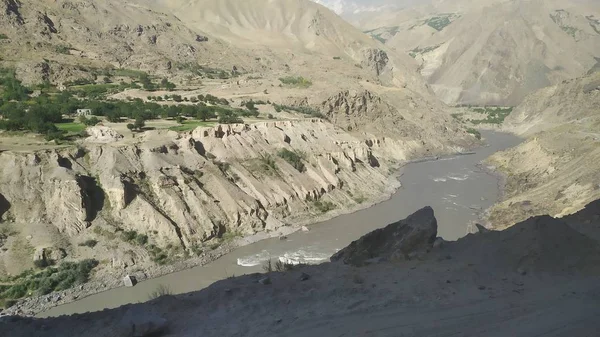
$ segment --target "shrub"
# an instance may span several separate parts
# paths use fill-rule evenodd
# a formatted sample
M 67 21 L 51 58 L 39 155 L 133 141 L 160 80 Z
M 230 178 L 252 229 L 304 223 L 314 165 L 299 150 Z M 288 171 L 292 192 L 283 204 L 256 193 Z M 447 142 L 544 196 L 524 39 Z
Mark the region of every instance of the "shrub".
M 172 295 L 172 291 L 169 287 L 162 284 L 160 284 L 155 290 L 148 295 L 149 299 L 150 300 L 151 300 L 165 296 L 169 296 Z
M 84 247 L 82 246 L 93 248 L 97 245 L 98 241 L 97 240 L 89 239 L 91 240 L 87 240 L 84 242 L 78 245 Z
M 302 266 L 304 266 L 303 264 L 299 264 L 295 265 L 290 263 L 286 263 L 279 260 L 275 262 L 275 270 L 279 272 L 281 272 L 290 271 Z
M 130 243 L 134 243 L 138 245 L 143 246 L 147 244 L 148 240 L 148 236 L 144 234 L 140 234 L 133 230 L 130 230 L 122 232 L 121 237 L 122 240 Z
M 259 159 L 263 167 L 267 170 L 277 170 L 277 167 L 275 159 L 269 154 L 263 155 L 261 154 L 260 158 Z
M 135 241 L 138 245 L 142 246 L 146 244 L 148 241 L 148 236 L 144 234 L 138 234 L 135 239 Z
M 64 262 L 58 267 L 50 267 L 36 273 L 31 271 L 27 271 L 17 276 L 12 277 L 7 284 L 0 286 L 0 301 L 3 301 L 5 305 L 12 303 L 16 300 L 35 292 L 39 295 L 44 295 L 56 291 L 67 289 L 75 285 L 84 283 L 88 281 L 91 271 L 98 265 L 98 261 L 94 260 L 85 260 L 78 262 Z
M 477 130 L 472 128 L 468 128 L 466 131 L 469 133 L 473 135 L 479 140 L 481 139 L 481 133 Z
M 39 259 L 34 261 L 34 266 L 37 268 L 42 269 L 48 267 L 49 264 L 48 263 L 46 259 Z
M 278 153 L 278 156 L 285 160 L 287 162 L 300 172 L 302 172 L 306 171 L 306 168 L 302 160 L 302 156 L 297 153 L 284 148 L 285 149 L 281 149 Z
M 309 80 L 301 76 L 287 76 L 289 77 L 285 77 L 279 78 L 279 79 L 282 84 L 301 88 L 307 88 L 311 86 L 312 82 Z
M 64 140 L 64 132 L 62 131 L 57 130 L 55 131 L 48 131 L 47 135 L 46 133 L 45 140 L 48 141 L 54 141 L 52 140 L 59 141 Z
M 270 112 L 268 115 L 267 113 L 267 118 L 270 119 L 274 119 L 274 117 Z
M 328 201 L 324 201 L 316 200 L 313 204 L 315 208 L 321 212 L 322 213 L 326 213 L 336 208 L 335 204 L 332 204 L 334 203 Z
M 70 48 L 67 46 L 61 45 L 59 45 L 55 47 L 55 51 L 58 53 L 65 54 L 70 54 Z
M 224 113 L 221 113 L 219 117 L 218 122 L 222 124 L 233 124 L 244 123 L 244 121 L 239 117 L 234 115 L 231 111 L 228 111 Z
M 129 242 L 134 240 L 137 236 L 137 232 L 135 231 L 124 231 L 121 235 L 122 240 L 125 241 Z
M 5 300 L 3 306 L 6 310 L 7 309 L 15 305 L 16 303 L 17 305 L 17 301 L 15 300 L 7 299 L 9 300 Z
M 136 117 L 134 124 L 135 129 L 141 130 L 145 125 L 145 121 L 143 117 L 141 116 L 137 116 L 139 117 Z
M 93 126 L 99 123 L 100 121 L 101 120 L 94 116 L 88 119 L 86 116 L 80 116 L 79 119 L 80 123 L 81 123 L 87 126 Z
M 299 264 L 295 265 L 290 263 L 286 263 L 279 260 L 278 260 L 273 264 L 271 259 L 269 259 L 263 266 L 263 271 L 268 273 L 271 272 L 275 271 L 280 272 L 284 272 L 293 270 L 299 267 L 305 266 L 305 264 Z
M 263 271 L 264 271 L 268 273 L 273 271 L 273 267 L 271 259 L 269 259 L 265 265 L 263 267 Z

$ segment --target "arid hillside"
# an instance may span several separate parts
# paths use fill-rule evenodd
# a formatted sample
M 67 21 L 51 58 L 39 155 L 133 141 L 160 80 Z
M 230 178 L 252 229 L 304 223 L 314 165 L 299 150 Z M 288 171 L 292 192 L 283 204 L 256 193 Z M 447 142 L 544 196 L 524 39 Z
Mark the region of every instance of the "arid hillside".
M 557 84 L 564 80 L 582 76 L 595 67 L 600 57 L 600 9 L 593 2 L 524 0 L 516 1 L 491 0 L 480 2 L 454 0 L 434 2 L 428 5 L 392 12 L 378 13 L 360 22 L 361 28 L 393 49 L 407 53 L 414 57 L 420 64 L 419 70 L 442 100 L 450 104 L 465 104 L 476 105 L 489 104 L 514 106 L 520 103 L 526 95 L 542 87 Z
M 586 77 L 564 82 L 558 85 L 542 89 L 530 95 L 507 117 L 505 129 L 527 137 L 526 141 L 515 148 L 495 154 L 487 162 L 507 174 L 507 190 L 504 200 L 492 208 L 489 219 L 500 229 L 513 222 L 523 220 L 532 215 L 545 214 L 560 217 L 568 215 L 581 209 L 588 203 L 600 197 L 600 171 L 597 166 L 600 159 L 600 74 L 596 73 Z
M 27 1 L 2 0 L 0 4 L 0 32 L 5 37 L 0 42 L 0 51 L 4 67 L 13 66 L 17 68 L 19 77 L 29 84 L 49 81 L 55 84 L 82 78 L 90 78 L 106 68 L 134 69 L 147 71 L 156 74 L 172 76 L 177 73 L 189 72 L 189 68 L 198 65 L 230 71 L 234 64 L 247 63 L 246 68 L 259 67 L 256 63 L 248 64 L 253 58 L 242 50 L 231 51 L 230 47 L 215 39 L 208 38 L 200 31 L 190 29 L 176 17 L 141 6 L 129 1 L 115 3 L 110 1 L 43 1 L 39 0 Z M 218 55 L 229 54 L 225 61 Z

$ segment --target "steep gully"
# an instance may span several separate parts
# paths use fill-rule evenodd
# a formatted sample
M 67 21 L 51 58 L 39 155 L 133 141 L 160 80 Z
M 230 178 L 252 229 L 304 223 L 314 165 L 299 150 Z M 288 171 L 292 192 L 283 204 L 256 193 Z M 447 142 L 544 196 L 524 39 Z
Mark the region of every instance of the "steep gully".
M 100 310 L 148 300 L 149 294 L 161 285 L 167 286 L 173 293 L 183 293 L 201 289 L 219 280 L 248 273 L 260 272 L 265 260 L 278 258 L 291 262 L 317 262 L 326 260 L 339 249 L 364 234 L 405 217 L 425 205 L 431 205 L 435 211 L 439 226 L 438 235 L 447 240 L 455 240 L 467 234 L 486 208 L 490 207 L 500 196 L 499 178 L 480 167 L 479 163 L 494 152 L 517 145 L 521 140 L 512 135 L 490 132 L 483 132 L 489 146 L 475 150 L 475 154 L 444 158 L 439 160 L 413 163 L 402 168 L 400 179 L 403 185 L 389 200 L 352 214 L 343 215 L 311 226 L 309 232 L 298 232 L 288 236 L 286 240 L 268 239 L 244 246 L 209 264 L 144 281 L 133 288 L 117 288 L 48 310 L 39 316 L 46 317 Z

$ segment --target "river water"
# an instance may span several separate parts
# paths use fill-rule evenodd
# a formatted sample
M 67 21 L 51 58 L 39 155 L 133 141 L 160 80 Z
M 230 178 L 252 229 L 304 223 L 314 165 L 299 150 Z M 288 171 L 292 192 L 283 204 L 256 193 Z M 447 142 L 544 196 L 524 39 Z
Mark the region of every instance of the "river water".
M 48 310 L 40 315 L 41 317 L 54 316 L 113 308 L 126 304 L 147 301 L 151 292 L 161 285 L 166 286 L 175 294 L 200 290 L 219 280 L 232 276 L 262 271 L 262 265 L 270 258 L 282 258 L 290 262 L 316 263 L 327 260 L 334 253 L 366 233 L 406 217 L 424 206 L 432 206 L 438 222 L 438 235 L 447 240 L 455 240 L 466 235 L 470 224 L 478 220 L 478 212 L 491 206 L 499 198 L 498 178 L 477 168 L 477 164 L 495 152 L 517 145 L 521 140 L 513 135 L 483 131 L 483 135 L 489 146 L 477 149 L 474 154 L 453 157 L 432 161 L 410 164 L 402 168 L 402 187 L 388 200 L 366 209 L 312 225 L 309 232 L 297 232 L 288 236 L 288 240 L 268 239 L 239 248 L 211 263 L 142 282 L 132 288 L 117 288 Z

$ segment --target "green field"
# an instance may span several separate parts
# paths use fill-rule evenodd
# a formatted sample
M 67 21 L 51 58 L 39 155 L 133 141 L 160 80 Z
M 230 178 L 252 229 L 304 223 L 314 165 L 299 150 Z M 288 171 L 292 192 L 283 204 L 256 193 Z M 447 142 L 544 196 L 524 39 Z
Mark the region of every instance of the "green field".
M 64 131 L 68 133 L 77 134 L 83 131 L 87 128 L 87 126 L 83 124 L 75 122 L 69 122 L 67 123 L 57 123 L 55 124 L 58 129 L 62 131 Z
M 190 131 L 198 127 L 210 127 L 215 125 L 217 123 L 213 122 L 193 121 L 187 121 L 183 123 L 183 124 L 175 126 L 169 128 L 169 130 L 180 132 L 183 132 Z
M 482 120 L 471 120 L 472 123 L 476 125 L 479 124 L 499 124 L 503 123 L 504 119 L 513 111 L 514 107 L 473 107 L 469 110 L 479 113 L 486 114 L 486 118 Z

